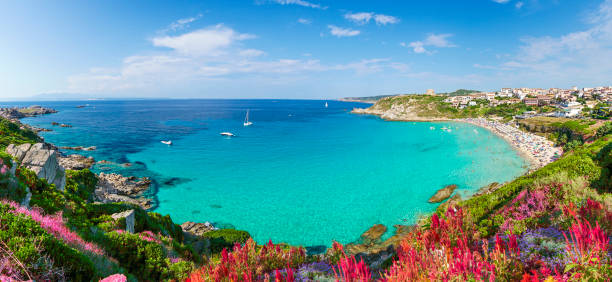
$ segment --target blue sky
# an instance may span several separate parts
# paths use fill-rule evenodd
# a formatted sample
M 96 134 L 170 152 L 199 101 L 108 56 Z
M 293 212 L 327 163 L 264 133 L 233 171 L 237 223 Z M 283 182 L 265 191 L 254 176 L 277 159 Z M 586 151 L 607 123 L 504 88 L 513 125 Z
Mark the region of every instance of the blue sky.
M 258 98 L 327 98 L 422 92 L 429 88 L 442 92 L 461 88 L 492 90 L 504 87 L 558 87 L 612 85 L 612 0 L 564 0 L 361 1 L 298 0 L 194 1 L 23 1 L 0 1 L 0 98 L 26 97 L 43 93 L 73 93 L 78 97 Z

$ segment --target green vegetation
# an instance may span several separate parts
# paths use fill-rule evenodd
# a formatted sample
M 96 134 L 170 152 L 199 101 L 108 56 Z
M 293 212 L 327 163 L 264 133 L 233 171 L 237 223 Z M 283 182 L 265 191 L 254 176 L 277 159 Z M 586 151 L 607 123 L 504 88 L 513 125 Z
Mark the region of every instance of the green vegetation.
M 504 104 L 493 107 L 489 105 L 489 101 L 482 99 L 473 100 L 477 105 L 468 106 L 463 109 L 459 109 L 452 106 L 452 104 L 443 101 L 448 97 L 444 96 L 420 95 L 403 95 L 383 99 L 377 102 L 373 107 L 382 110 L 389 110 L 394 105 L 406 106 L 410 107 L 410 111 L 423 118 L 444 118 L 451 119 L 466 118 L 489 117 L 499 116 L 507 120 L 511 119 L 516 115 L 520 115 L 527 111 L 538 110 L 548 110 L 544 108 L 532 108 L 522 103 L 510 104 Z
M 40 137 L 36 135 L 36 133 L 26 128 L 22 128 L 17 124 L 6 119 L 0 117 L 0 149 L 4 150 L 9 144 L 18 144 L 16 145 L 27 143 L 36 143 L 41 141 Z
M 566 154 L 558 160 L 528 175 L 520 177 L 489 194 L 483 195 L 461 202 L 460 206 L 468 209 L 472 218 L 480 228 L 481 237 L 496 233 L 504 219 L 494 214 L 501 208 L 506 205 L 521 192 L 542 183 L 554 181 L 558 183 L 568 183 L 560 188 L 564 197 L 559 198 L 558 204 L 583 201 L 585 196 L 601 199 L 596 191 L 607 193 L 612 192 L 612 183 L 610 179 L 610 172 L 612 168 L 612 136 L 608 135 L 591 144 L 583 146 L 578 146 L 571 152 Z M 534 227 L 538 222 L 526 223 L 528 227 Z M 605 199 L 611 199 L 609 194 L 606 194 Z M 591 186 L 595 190 L 591 190 L 586 186 Z
M 220 252 L 224 248 L 231 249 L 235 243 L 244 244 L 250 237 L 249 232 L 230 229 L 222 229 L 208 232 L 204 234 L 204 238 L 210 239 L 211 247 L 212 252 Z
M 64 275 L 74 281 L 91 281 L 94 277 L 94 266 L 91 260 L 86 256 L 57 239 L 41 228 L 39 223 L 24 215 L 11 212 L 12 208 L 5 204 L 0 203 L 0 248 L 5 251 L 0 253 L 2 256 L 7 255 L 3 252 L 9 251 L 31 272 L 38 277 L 45 277 L 50 280 L 60 280 Z
M 477 90 L 476 90 L 458 89 L 458 90 L 448 93 L 439 93 L 440 95 L 455 96 L 461 96 L 482 92 Z

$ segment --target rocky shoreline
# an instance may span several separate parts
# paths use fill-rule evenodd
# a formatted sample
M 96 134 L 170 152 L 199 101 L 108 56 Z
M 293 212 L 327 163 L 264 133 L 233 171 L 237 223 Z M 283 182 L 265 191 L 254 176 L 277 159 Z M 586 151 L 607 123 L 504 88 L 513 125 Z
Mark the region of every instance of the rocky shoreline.
M 53 109 L 49 108 L 45 108 L 37 105 L 32 105 L 34 106 L 20 108 L 14 107 L 16 108 L 0 108 L 0 116 L 10 120 L 17 120 L 23 118 L 54 113 L 57 113 L 57 111 Z

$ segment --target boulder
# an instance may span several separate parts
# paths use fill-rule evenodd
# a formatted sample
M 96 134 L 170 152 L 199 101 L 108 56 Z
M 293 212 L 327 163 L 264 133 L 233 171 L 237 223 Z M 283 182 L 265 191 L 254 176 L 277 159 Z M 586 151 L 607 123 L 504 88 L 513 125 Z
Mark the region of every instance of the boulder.
M 135 211 L 133 209 L 122 212 L 113 214 L 112 213 L 111 217 L 116 220 L 120 220 L 124 218 L 125 220 L 125 230 L 129 233 L 134 233 L 135 231 Z
M 114 202 L 126 202 L 138 205 L 146 209 L 152 208 L 152 200 L 144 197 L 140 194 L 148 189 L 151 182 L 149 178 L 145 177 L 141 178 L 131 177 L 125 177 L 121 175 L 113 173 L 107 174 L 102 172 L 98 176 L 98 182 L 94 193 L 97 201 L 105 203 Z
M 60 157 L 59 161 L 60 165 L 66 169 L 75 170 L 80 170 L 88 168 L 90 168 L 95 164 L 95 160 L 91 157 L 86 157 L 81 155 L 75 154 L 74 154 L 64 157 Z
M 180 225 L 183 231 L 183 232 L 187 233 L 193 236 L 202 236 L 203 234 L 216 229 L 212 224 L 208 222 L 202 223 L 197 223 L 188 221 Z
M 65 169 L 59 164 L 58 157 L 58 152 L 48 145 L 43 143 L 37 143 L 35 144 L 25 144 L 17 146 L 11 144 L 7 147 L 6 152 L 11 155 L 14 156 L 21 165 L 35 172 L 38 177 L 46 179 L 48 183 L 55 184 L 56 188 L 63 191 L 66 182 L 65 175 Z
M 429 203 L 439 203 L 449 198 L 457 187 L 457 185 L 453 184 L 452 185 L 448 185 L 445 187 L 439 190 L 429 199 Z

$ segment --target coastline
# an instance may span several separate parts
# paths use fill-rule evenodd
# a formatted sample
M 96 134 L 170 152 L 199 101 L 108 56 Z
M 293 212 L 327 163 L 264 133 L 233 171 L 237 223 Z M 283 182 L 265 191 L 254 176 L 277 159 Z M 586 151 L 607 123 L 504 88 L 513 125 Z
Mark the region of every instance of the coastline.
M 458 119 L 455 121 L 463 122 L 478 126 L 486 129 L 502 138 L 507 142 L 523 157 L 530 162 L 530 169 L 533 170 L 538 169 L 552 162 L 562 155 L 564 151 L 559 147 L 555 147 L 552 141 L 550 141 L 543 137 L 532 133 L 525 132 L 513 126 L 495 121 L 491 121 L 483 118 L 468 118 L 466 119 Z
M 354 108 L 350 113 L 359 114 L 375 115 L 386 121 L 423 122 L 436 122 L 451 121 L 467 123 L 486 129 L 500 137 L 510 144 L 515 151 L 529 163 L 529 171 L 534 170 L 542 167 L 555 160 L 563 154 L 562 148 L 554 147 L 553 143 L 545 138 L 532 133 L 522 131 L 515 127 L 495 121 L 491 121 L 484 118 L 470 118 L 460 119 L 438 118 L 425 118 L 417 116 L 414 112 L 402 111 L 400 115 L 392 109 L 391 111 L 380 110 L 369 108 Z

